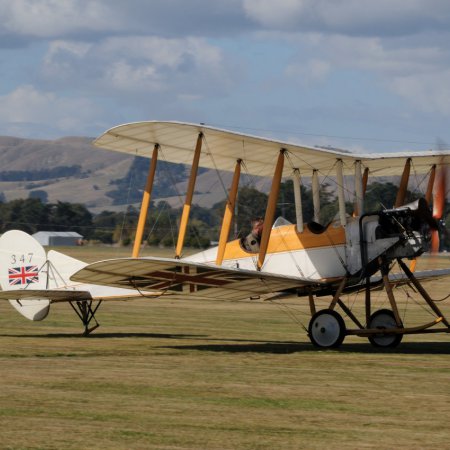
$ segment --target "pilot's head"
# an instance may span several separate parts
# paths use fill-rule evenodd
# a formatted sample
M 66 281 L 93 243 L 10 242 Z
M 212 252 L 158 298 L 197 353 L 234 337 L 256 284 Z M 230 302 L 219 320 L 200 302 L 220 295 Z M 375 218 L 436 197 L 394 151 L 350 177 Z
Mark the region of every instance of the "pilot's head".
M 264 223 L 263 218 L 259 217 L 252 219 L 251 223 L 252 227 L 252 231 L 254 234 L 261 235 Z

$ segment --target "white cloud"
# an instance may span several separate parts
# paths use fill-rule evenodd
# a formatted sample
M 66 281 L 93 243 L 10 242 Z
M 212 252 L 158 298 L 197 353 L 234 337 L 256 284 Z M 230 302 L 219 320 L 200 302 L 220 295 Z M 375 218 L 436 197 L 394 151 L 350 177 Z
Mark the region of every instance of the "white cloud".
M 0 0 L 0 47 L 15 47 L 39 40 L 76 38 L 92 42 L 106 36 L 132 34 L 149 35 L 168 37 L 193 36 L 217 36 L 224 35 L 233 36 L 240 32 L 247 32 L 257 26 L 242 12 L 242 0 L 169 0 L 130 0 L 126 1 L 120 0 Z
M 108 6 L 108 2 L 89 0 L 13 0 L 0 0 L 0 32 L 5 33 L 46 38 L 53 37 L 91 30 L 97 33 L 102 30 L 113 30 L 119 28 L 119 18 L 113 15 L 111 10 Z
M 324 80 L 329 73 L 331 68 L 331 64 L 325 60 L 317 59 L 312 58 L 305 63 L 301 63 L 297 62 L 292 63 L 287 66 L 285 72 L 288 77 L 295 78 L 305 83 L 315 82 L 319 82 Z
M 376 77 L 378 81 L 393 93 L 406 100 L 418 110 L 450 115 L 449 97 L 450 87 L 450 50 L 447 45 L 450 34 L 441 34 L 441 42 L 434 40 L 414 42 L 410 39 L 367 37 L 353 37 L 338 35 L 311 33 L 313 34 L 290 34 L 287 38 L 289 43 L 299 50 L 287 67 L 285 73 L 289 77 L 303 83 L 322 82 L 330 75 L 338 71 L 356 70 Z
M 412 74 L 400 76 L 393 78 L 389 84 L 391 90 L 397 94 L 405 98 L 414 105 L 417 109 L 431 113 L 436 112 L 450 117 L 450 68 L 444 71 L 438 72 L 431 72 L 419 74 Z
M 410 73 L 426 72 L 450 63 L 450 54 L 446 48 L 435 45 L 430 46 L 414 45 L 408 42 L 375 38 L 359 38 L 334 35 L 330 36 L 324 36 L 317 49 L 327 57 L 337 67 L 350 67 L 382 73 L 388 76 L 395 76 Z
M 30 85 L 25 85 L 17 88 L 8 94 L 0 97 L 0 120 L 3 134 L 9 130 L 18 130 L 30 127 L 37 129 L 42 126 L 46 130 L 58 131 L 64 134 L 80 134 L 80 129 L 86 129 L 85 123 L 97 121 L 99 110 L 89 99 L 81 98 L 76 99 L 59 97 L 55 94 L 51 92 L 42 92 Z
M 276 2 L 272 0 L 243 0 L 243 7 L 248 16 L 252 18 L 264 26 L 273 27 L 275 28 L 295 25 L 297 22 L 306 12 L 307 7 L 310 7 L 308 0 L 277 0 Z
M 156 114 L 172 118 L 212 115 L 230 122 L 226 114 L 238 120 L 237 108 L 244 120 L 257 121 L 257 116 L 281 115 L 283 110 L 292 109 L 292 118 L 308 106 L 315 108 L 317 116 L 323 117 L 323 101 L 333 98 L 335 85 L 351 84 L 356 78 L 364 81 L 357 93 L 369 85 L 378 93 L 383 89 L 395 99 L 408 100 L 399 104 L 413 116 L 419 111 L 449 115 L 450 33 L 450 3 L 446 0 L 383 0 L 374 1 L 350 0 L 128 0 L 0 0 L 0 47 L 10 47 L 0 60 L 3 92 L 10 92 L 1 98 L 0 119 L 5 123 L 51 123 L 69 133 L 86 118 L 86 123 L 97 122 L 91 111 L 98 112 L 112 122 Z M 379 108 L 385 99 L 375 99 L 367 92 L 365 102 Z M 348 88 L 348 103 L 358 103 L 358 98 Z M 241 106 L 246 104 L 258 114 L 243 114 Z M 295 93 L 289 92 L 292 80 L 301 83 Z M 321 89 L 306 91 L 314 83 L 321 83 Z M 102 105 L 103 111 L 99 111 L 93 105 Z M 336 102 L 341 101 L 343 96 L 336 95 Z M 342 109 L 340 104 L 335 104 L 337 112 Z M 332 83 L 326 84 L 337 71 Z M 287 77 L 280 82 L 280 73 Z
M 65 89 L 70 85 L 78 85 L 80 89 L 94 89 L 98 92 L 132 93 L 139 94 L 164 91 L 173 93 L 198 96 L 206 92 L 219 94 L 228 88 L 233 77 L 232 73 L 222 51 L 217 47 L 200 38 L 168 39 L 153 37 L 128 36 L 108 38 L 96 44 L 86 44 L 68 41 L 58 41 L 51 44 L 42 66 L 42 75 L 49 84 L 61 84 Z
M 343 1 L 327 0 L 280 0 L 276 2 L 271 0 L 243 0 L 244 9 L 247 15 L 262 27 L 283 31 L 294 31 L 301 32 L 314 31 L 324 33 L 337 33 L 347 35 L 407 35 L 426 30 L 446 29 L 450 23 L 450 3 L 445 0 L 382 0 L 375 1 L 347 0 Z
M 79 60 L 85 57 L 91 47 L 91 44 L 79 42 L 62 41 L 58 40 L 50 43 L 46 55 L 44 56 L 42 70 L 46 77 L 56 77 L 61 80 L 62 79 L 70 78 L 72 73 L 72 60 Z

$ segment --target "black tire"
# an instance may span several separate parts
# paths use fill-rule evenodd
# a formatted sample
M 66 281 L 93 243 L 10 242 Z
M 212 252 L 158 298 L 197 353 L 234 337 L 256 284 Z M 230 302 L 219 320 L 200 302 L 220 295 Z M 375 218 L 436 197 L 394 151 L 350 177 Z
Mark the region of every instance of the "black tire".
M 397 326 L 394 314 L 391 310 L 387 309 L 382 309 L 373 313 L 370 317 L 368 328 L 379 328 L 380 330 L 388 328 L 396 328 Z M 373 335 L 368 337 L 369 342 L 375 347 L 380 348 L 394 348 L 398 346 L 402 340 L 404 334 L 387 334 L 385 335 L 382 334 L 378 335 Z
M 309 323 L 308 332 L 309 337 L 313 345 L 319 348 L 338 348 L 342 343 L 346 334 L 346 327 L 344 321 L 340 315 L 340 314 L 333 310 L 329 309 L 323 309 L 323 310 L 316 312 L 312 317 Z

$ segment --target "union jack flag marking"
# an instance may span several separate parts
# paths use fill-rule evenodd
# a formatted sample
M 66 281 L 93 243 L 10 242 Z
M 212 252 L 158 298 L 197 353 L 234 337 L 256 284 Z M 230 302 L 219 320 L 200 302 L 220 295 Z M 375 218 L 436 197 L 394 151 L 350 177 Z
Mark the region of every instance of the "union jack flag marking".
M 37 266 L 25 266 L 23 267 L 9 268 L 8 271 L 9 285 L 27 285 L 33 283 L 39 282 L 39 274 Z

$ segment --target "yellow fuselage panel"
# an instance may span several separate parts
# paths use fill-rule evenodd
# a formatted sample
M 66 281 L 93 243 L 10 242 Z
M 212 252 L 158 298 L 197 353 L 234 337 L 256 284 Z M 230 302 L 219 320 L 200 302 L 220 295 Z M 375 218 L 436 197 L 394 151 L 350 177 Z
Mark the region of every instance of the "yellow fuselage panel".
M 296 225 L 285 225 L 271 230 L 270 238 L 267 253 L 269 254 L 294 251 L 299 250 L 317 249 L 323 247 L 327 247 L 345 244 L 346 240 L 345 231 L 342 226 L 337 227 L 329 226 L 327 230 L 320 234 L 313 233 L 306 227 L 302 233 L 297 232 Z M 242 248 L 240 240 L 238 239 L 227 243 L 224 256 L 224 260 L 246 258 L 250 255 L 255 254 L 247 251 Z

